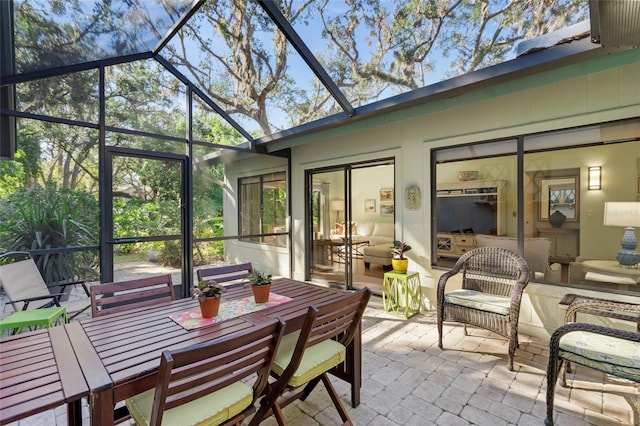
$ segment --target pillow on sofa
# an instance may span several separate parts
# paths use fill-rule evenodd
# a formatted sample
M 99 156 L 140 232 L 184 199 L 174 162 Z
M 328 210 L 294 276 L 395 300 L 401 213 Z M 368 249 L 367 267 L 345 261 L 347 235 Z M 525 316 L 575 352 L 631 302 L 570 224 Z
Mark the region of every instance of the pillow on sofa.
M 358 222 L 357 225 L 358 235 L 367 236 L 369 236 L 373 234 L 374 226 L 374 222 Z
M 345 222 L 341 223 L 335 223 L 334 225 L 335 231 L 334 235 L 344 235 Z M 357 234 L 357 227 L 355 222 L 351 222 L 351 233 L 353 234 Z
M 376 236 L 382 236 L 389 237 L 393 238 L 394 234 L 394 223 L 387 223 L 375 222 L 375 224 L 373 232 L 371 235 Z

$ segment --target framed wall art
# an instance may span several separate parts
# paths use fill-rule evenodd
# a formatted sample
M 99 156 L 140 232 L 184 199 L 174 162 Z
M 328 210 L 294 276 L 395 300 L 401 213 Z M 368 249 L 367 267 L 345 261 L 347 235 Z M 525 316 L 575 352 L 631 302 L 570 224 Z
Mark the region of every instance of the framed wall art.
M 411 185 L 406 188 L 405 193 L 405 202 L 407 210 L 419 210 L 421 203 L 421 195 L 420 188 L 416 185 Z
M 393 188 L 381 188 L 380 191 L 380 202 L 381 204 L 385 202 L 393 202 L 394 200 L 394 193 Z
M 394 203 L 392 202 L 386 202 L 382 203 L 381 201 L 380 206 L 380 215 L 383 216 L 393 216 L 394 214 Z
M 374 199 L 366 199 L 364 202 L 364 209 L 365 213 L 375 213 L 376 211 L 376 200 Z

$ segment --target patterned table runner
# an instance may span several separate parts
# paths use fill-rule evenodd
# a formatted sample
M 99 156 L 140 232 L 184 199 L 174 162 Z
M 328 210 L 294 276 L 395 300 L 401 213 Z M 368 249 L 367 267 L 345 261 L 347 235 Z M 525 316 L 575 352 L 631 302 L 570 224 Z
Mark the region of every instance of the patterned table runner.
M 274 293 L 269 293 L 269 302 L 260 304 L 255 303 L 253 296 L 249 296 L 238 300 L 226 300 L 223 296 L 218 315 L 213 318 L 202 318 L 200 308 L 198 307 L 184 313 L 170 315 L 169 318 L 188 330 L 203 327 L 246 314 L 258 311 L 273 306 L 288 302 L 294 299 Z

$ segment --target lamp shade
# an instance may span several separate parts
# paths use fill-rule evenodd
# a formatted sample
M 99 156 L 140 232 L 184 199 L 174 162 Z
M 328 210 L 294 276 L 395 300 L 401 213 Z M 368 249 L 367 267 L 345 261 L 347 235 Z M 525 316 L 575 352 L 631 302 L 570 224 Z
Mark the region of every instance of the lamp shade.
M 332 202 L 331 200 L 330 206 L 332 211 L 342 211 L 345 209 L 345 205 L 344 200 L 333 200 Z
M 640 227 L 640 202 L 605 202 L 604 215 L 604 225 L 607 226 L 632 227 Z

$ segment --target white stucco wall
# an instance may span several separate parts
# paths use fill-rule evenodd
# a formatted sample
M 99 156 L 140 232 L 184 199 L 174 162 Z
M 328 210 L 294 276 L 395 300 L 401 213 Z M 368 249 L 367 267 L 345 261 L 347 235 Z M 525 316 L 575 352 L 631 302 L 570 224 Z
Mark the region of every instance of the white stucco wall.
M 448 99 L 407 111 L 405 120 L 391 122 L 391 115 L 371 120 L 368 126 L 362 123 L 343 129 L 344 134 L 330 137 L 313 136 L 319 141 L 292 147 L 291 197 L 294 202 L 291 213 L 293 236 L 293 268 L 290 272 L 295 279 L 304 279 L 304 171 L 313 168 L 391 157 L 395 158 L 396 217 L 396 236 L 408 242 L 414 249 L 409 253 L 410 269 L 420 271 L 426 306 L 434 306 L 436 280 L 443 271 L 431 268 L 430 187 L 430 157 L 432 148 L 592 124 L 640 116 L 640 50 L 624 53 L 622 65 L 616 66 L 618 58 L 607 58 L 530 77 L 524 80 L 473 92 L 456 99 Z M 532 284 L 526 293 L 521 324 L 524 333 L 543 336 L 558 325 L 557 301 L 567 290 L 556 286 Z M 420 210 L 407 211 L 401 198 L 405 188 L 415 183 L 423 190 Z M 597 159 L 602 162 L 604 179 L 609 170 L 613 170 L 626 155 L 612 151 L 611 157 Z M 512 161 L 509 167 L 492 167 L 494 179 L 514 179 L 516 164 Z M 596 160 L 585 153 L 584 159 L 566 159 L 567 167 L 584 167 Z M 585 235 L 581 240 L 581 251 L 587 251 L 601 235 Z M 283 272 L 289 260 L 277 255 L 271 265 Z M 593 221 L 601 220 L 601 213 L 594 212 Z M 586 203 L 591 194 L 582 194 Z M 637 154 L 633 159 L 640 157 L 640 141 Z M 624 165 L 619 172 L 625 170 L 632 165 Z M 397 120 L 400 113 L 393 113 L 393 118 Z M 515 201 L 515 193 L 509 196 Z

